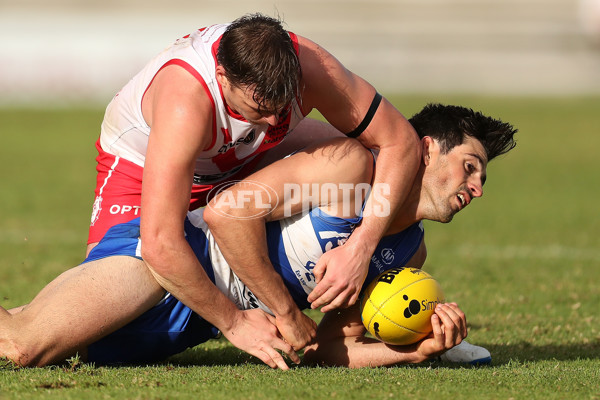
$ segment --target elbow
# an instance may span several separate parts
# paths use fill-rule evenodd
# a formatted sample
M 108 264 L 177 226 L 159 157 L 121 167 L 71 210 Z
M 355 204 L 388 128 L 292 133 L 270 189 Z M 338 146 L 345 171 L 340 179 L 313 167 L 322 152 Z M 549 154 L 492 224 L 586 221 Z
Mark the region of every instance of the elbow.
M 335 367 L 352 367 L 351 361 L 348 353 L 348 349 L 343 340 L 335 340 L 325 343 L 315 343 L 306 347 L 304 351 L 303 359 L 303 363 L 308 366 Z
M 154 230 L 144 230 L 141 234 L 141 256 L 146 265 L 155 273 L 160 276 L 168 275 L 173 264 L 168 260 L 172 259 L 172 255 L 174 251 L 174 241 L 179 236 L 183 237 L 183 234 L 177 235 L 165 231 L 160 229 Z
M 209 228 L 212 230 L 217 226 L 220 221 L 220 217 L 219 212 L 227 210 L 221 210 L 217 211 L 215 206 L 211 201 L 203 210 L 202 218 Z
M 307 366 L 332 366 L 327 362 L 327 358 L 323 357 L 323 352 L 320 348 L 318 344 L 314 344 L 307 346 L 304 350 L 303 359 L 303 363 Z
M 154 263 L 158 259 L 161 252 L 160 249 L 160 244 L 159 235 L 156 233 L 144 232 L 140 235 L 142 239 L 141 242 L 141 256 L 143 260 L 150 263 Z

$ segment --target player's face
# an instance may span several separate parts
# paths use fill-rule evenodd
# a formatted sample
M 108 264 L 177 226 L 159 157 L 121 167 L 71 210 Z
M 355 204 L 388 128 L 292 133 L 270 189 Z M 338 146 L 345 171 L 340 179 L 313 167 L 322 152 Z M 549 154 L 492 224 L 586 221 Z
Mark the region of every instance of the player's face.
M 478 140 L 468 137 L 461 145 L 454 147 L 449 153 L 441 154 L 436 142 L 423 179 L 423 187 L 428 205 L 428 212 L 427 219 L 443 222 L 450 222 L 455 214 L 466 207 L 475 198 L 483 196 L 483 188 L 486 178 L 487 157 L 484 148 Z
M 244 119 L 253 124 L 262 125 L 268 124 L 273 126 L 277 124 L 279 117 L 278 113 L 274 112 L 266 112 L 260 109 L 259 105 L 255 100 L 253 96 L 254 92 L 251 87 L 239 87 L 228 84 L 222 85 L 222 89 L 223 95 L 228 106 L 235 112 L 241 115 Z
M 235 101 L 237 105 L 236 111 L 244 117 L 249 122 L 256 124 L 268 124 L 272 126 L 277 124 L 279 117 L 278 112 L 273 112 L 261 110 L 258 103 L 254 100 L 254 93 L 253 89 L 248 87 L 240 88 L 233 88 Z

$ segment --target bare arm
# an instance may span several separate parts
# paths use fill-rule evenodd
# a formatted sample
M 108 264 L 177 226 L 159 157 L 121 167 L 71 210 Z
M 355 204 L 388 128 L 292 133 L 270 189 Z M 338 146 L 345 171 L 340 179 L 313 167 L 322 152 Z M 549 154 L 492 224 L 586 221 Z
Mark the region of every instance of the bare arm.
M 427 338 L 413 345 L 401 346 L 388 345 L 373 338 L 364 336 L 365 329 L 361 321 L 358 304 L 343 310 L 336 310 L 326 313 L 318 327 L 316 342 L 305 350 L 304 357 L 304 363 L 328 366 L 342 366 L 353 368 L 387 366 L 422 362 L 439 355 L 460 343 L 467 334 L 465 315 L 455 303 L 438 305 L 432 318 L 433 334 Z
M 212 284 L 184 237 L 184 222 L 189 203 L 194 164 L 197 155 L 212 139 L 212 107 L 199 82 L 178 66 L 165 67 L 158 75 L 146 95 L 143 111 L 151 129 L 143 176 L 141 219 L 142 256 L 160 285 L 201 316 L 221 330 L 234 345 L 258 357 L 272 367 L 278 366 L 287 370 L 287 366 L 275 348 L 281 349 L 289 355 L 292 360 L 298 361 L 297 354 L 277 336 L 277 331 L 266 315 L 261 316 L 256 313 L 242 312 Z M 260 320 L 251 321 L 252 317 Z
M 265 223 L 308 210 L 309 204 L 302 204 L 300 191 L 305 187 L 307 195 L 316 201 L 310 208 L 320 206 L 333 215 L 343 212 L 343 193 L 335 193 L 338 203 L 333 204 L 332 198 L 319 197 L 322 184 L 349 183 L 355 188 L 357 182 L 369 182 L 372 172 L 372 155 L 356 141 L 345 138 L 339 138 L 306 149 L 288 158 L 280 160 L 257 172 L 214 199 L 204 211 L 204 218 L 229 264 L 240 278 L 260 300 L 274 312 L 277 325 L 285 339 L 297 349 L 303 347 L 314 338 L 315 323 L 299 310 L 270 261 L 266 241 Z M 224 199 L 236 199 L 248 192 L 253 195 L 258 188 L 263 197 L 244 202 L 237 208 Z M 346 217 L 354 217 L 356 209 L 353 204 L 347 204 L 351 214 Z M 353 191 L 346 196 L 354 202 L 356 198 Z M 260 186 L 251 183 L 260 181 Z M 262 187 L 270 190 L 262 192 Z M 235 223 L 235 229 L 230 228 Z
M 427 257 L 427 250 L 426 245 L 424 239 L 422 239 L 418 249 L 408 262 L 406 263 L 405 267 L 418 268 L 422 268 L 424 264 Z
M 373 338 L 365 336 L 366 330 L 360 318 L 359 304 L 346 309 L 327 312 L 319 325 L 317 333 L 317 339 L 313 345 L 306 349 L 303 362 L 310 364 L 343 366 L 354 368 L 369 366 L 386 366 L 421 362 L 437 354 L 441 347 L 445 348 L 441 341 L 427 342 L 423 341 L 417 344 L 408 346 L 395 346 L 387 345 Z M 408 262 L 407 266 L 418 268 L 422 267 L 426 258 L 426 247 L 423 239 L 418 250 Z M 455 312 L 457 320 L 447 324 L 457 331 L 457 337 L 466 337 L 466 322 L 460 312 Z M 432 324 L 436 330 L 436 322 L 432 320 Z M 448 313 L 444 313 L 445 317 L 449 317 Z
M 398 209 L 406 199 L 414 180 L 419 163 L 420 151 L 418 136 L 405 117 L 384 98 L 367 128 L 358 138 L 365 147 L 380 150 L 373 185 L 388 185 L 390 189 L 385 191 L 390 212 L 371 213 L 364 220 L 345 245 L 333 250 L 320 259 L 314 271 L 317 280 L 327 273 L 309 297 L 313 308 L 328 304 L 321 310 L 325 311 L 354 304 L 366 276 L 369 259 Z M 349 71 L 324 49 L 307 39 L 299 37 L 300 56 L 305 86 L 302 96 L 304 112 L 317 108 L 331 124 L 342 132 L 348 133 L 357 128 L 367 113 L 376 92 L 368 82 Z M 367 202 L 366 209 L 375 210 L 372 197 Z

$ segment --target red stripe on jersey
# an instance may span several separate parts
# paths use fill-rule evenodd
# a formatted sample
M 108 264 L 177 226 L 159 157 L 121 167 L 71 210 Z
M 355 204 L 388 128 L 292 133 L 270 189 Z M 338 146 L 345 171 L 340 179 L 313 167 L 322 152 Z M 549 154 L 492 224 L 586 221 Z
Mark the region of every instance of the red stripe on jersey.
M 198 81 L 203 87 L 211 103 L 212 107 L 212 137 L 211 142 L 203 151 L 209 150 L 215 145 L 217 136 L 216 121 L 216 109 L 214 100 L 208 87 L 205 81 L 196 69 L 186 62 L 180 59 L 174 59 L 170 60 L 160 67 L 146 88 L 142 97 L 142 103 L 146 93 L 149 89 L 159 72 L 166 67 L 172 65 L 176 65 L 182 67 L 198 80 Z
M 292 32 L 287 31 L 292 41 L 294 49 L 296 53 L 296 55 L 299 55 L 299 47 L 297 35 Z
M 298 39 L 297 35 L 292 32 L 288 32 L 293 43 L 294 49 L 299 58 L 299 46 Z M 299 92 L 296 95 L 296 100 L 299 105 L 302 105 Z M 305 118 L 309 114 L 307 113 L 306 113 L 301 109 L 302 113 Z
M 238 166 L 245 163 L 249 159 L 275 146 L 281 142 L 288 133 L 291 120 L 291 112 L 289 112 L 280 118 L 277 125 L 269 127 L 262 142 L 256 150 L 251 154 L 241 159 L 237 158 L 235 150 L 235 147 L 231 148 L 223 153 L 217 155 L 212 159 L 216 166 L 223 172 L 229 171 Z
M 224 138 L 224 143 L 226 144 L 232 142 L 232 138 L 230 133 L 229 132 L 227 128 L 223 127 L 222 126 L 221 130 L 223 134 Z
M 197 29 L 197 32 L 201 32 L 207 29 L 206 27 L 202 27 L 202 28 Z M 186 39 L 190 37 L 191 35 L 192 34 L 188 34 L 184 36 L 180 39 Z
M 217 84 L 221 98 L 225 107 L 227 114 L 231 117 L 240 121 L 247 122 L 243 116 L 232 109 L 230 107 L 225 100 L 220 83 L 219 83 L 217 79 Z M 211 50 L 215 64 L 215 69 L 218 64 L 217 57 L 218 48 L 220 43 L 221 37 L 219 37 L 213 44 Z

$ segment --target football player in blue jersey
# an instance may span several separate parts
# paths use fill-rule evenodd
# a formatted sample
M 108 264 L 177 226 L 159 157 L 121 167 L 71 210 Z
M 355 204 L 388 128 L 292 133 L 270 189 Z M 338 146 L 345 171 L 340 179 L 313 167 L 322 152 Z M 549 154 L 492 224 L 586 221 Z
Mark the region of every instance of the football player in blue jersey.
M 139 219 L 115 226 L 82 264 L 62 274 L 42 290 L 29 305 L 10 310 L 0 309 L 0 355 L 20 365 L 35 366 L 58 362 L 78 352 L 84 360 L 100 363 L 148 362 L 160 360 L 214 337 L 220 332 L 237 347 L 255 356 L 273 368 L 289 369 L 279 350 L 297 364 L 301 361 L 291 345 L 284 341 L 267 306 L 253 294 L 266 273 L 279 280 L 300 307 L 309 307 L 310 294 L 324 271 L 315 271 L 315 264 L 323 253 L 343 244 L 366 212 L 387 212 L 384 200 L 378 209 L 362 209 L 368 196 L 376 197 L 378 188 L 364 189 L 372 182 L 374 156 L 354 139 L 340 138 L 318 144 L 277 162 L 224 190 L 204 210 L 188 214 L 185 224 L 185 235 L 204 270 L 205 279 L 214 285 L 218 303 L 225 306 L 211 311 L 235 323 L 217 326 L 211 321 L 200 317 L 162 288 L 141 260 Z M 430 105 L 412 118 L 411 122 L 420 135 L 423 154 L 417 177 L 400 212 L 393 216 L 393 222 L 371 262 L 368 280 L 383 269 L 403 265 L 421 267 L 426 256 L 421 219 L 447 222 L 475 198 L 482 196 L 488 161 L 514 147 L 514 127 L 463 107 Z M 357 306 L 327 313 L 318 328 L 316 341 L 305 350 L 305 362 L 353 367 L 390 365 L 419 362 L 441 355 L 460 344 L 467 334 L 465 315 L 455 303 L 438 306 L 432 320 L 433 334 L 419 343 L 408 346 L 390 346 L 365 337 Z M 240 327 L 246 323 L 270 326 L 254 336 L 240 335 Z M 256 247 L 247 246 L 248 238 L 256 238 Z M 299 189 L 301 194 L 299 201 L 292 192 Z

